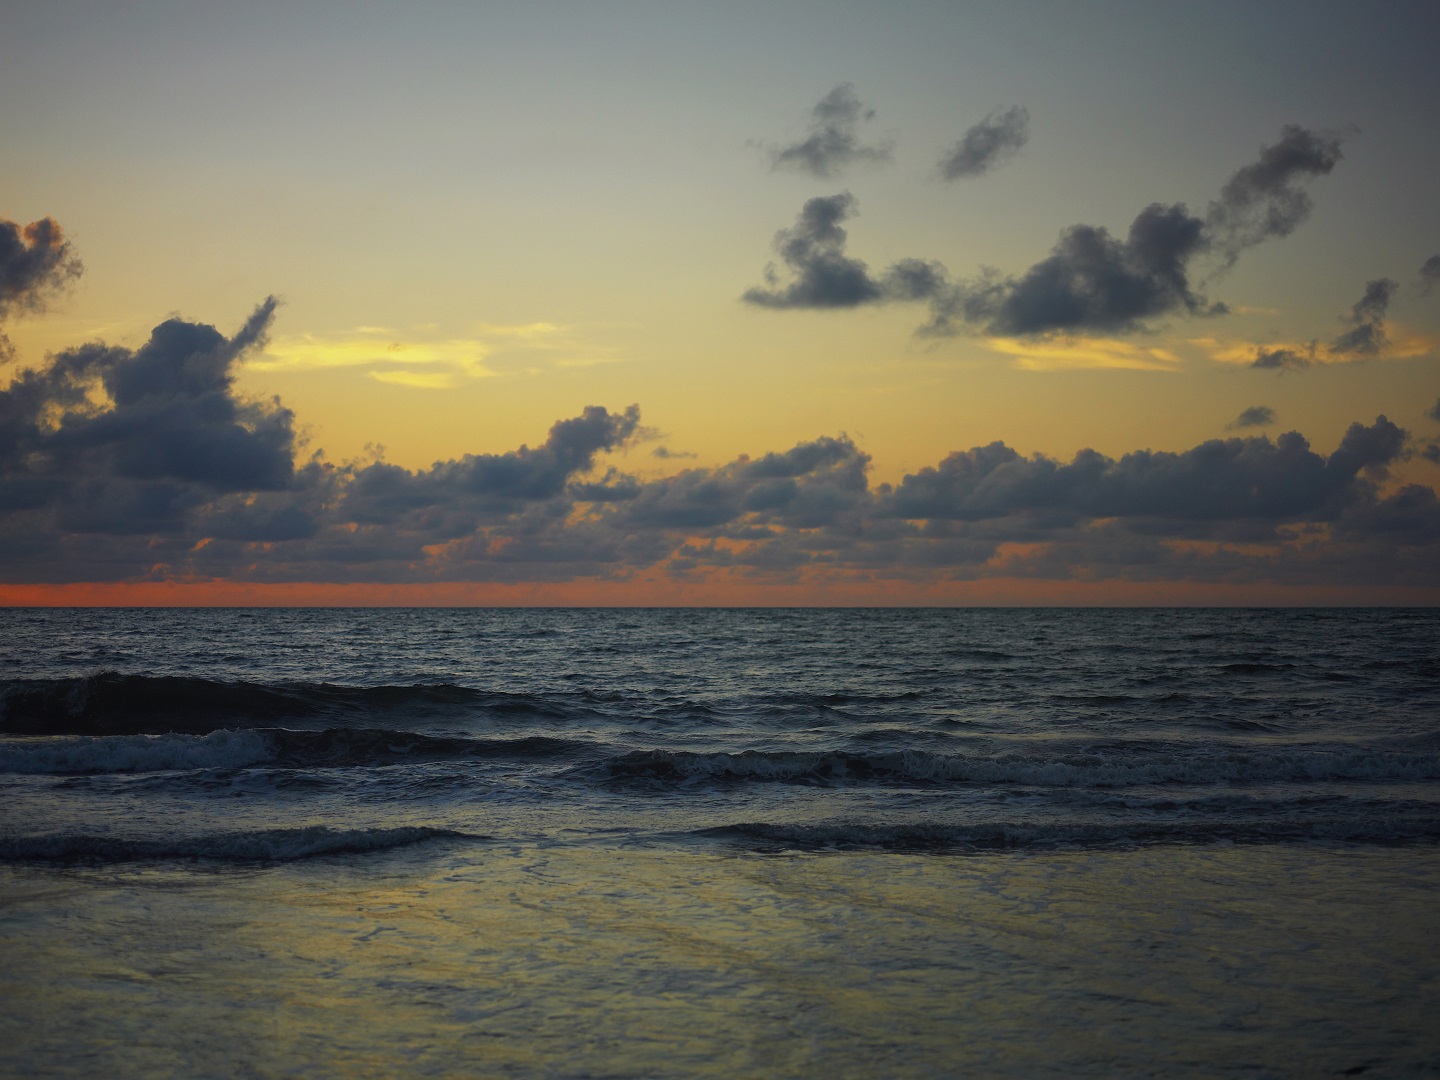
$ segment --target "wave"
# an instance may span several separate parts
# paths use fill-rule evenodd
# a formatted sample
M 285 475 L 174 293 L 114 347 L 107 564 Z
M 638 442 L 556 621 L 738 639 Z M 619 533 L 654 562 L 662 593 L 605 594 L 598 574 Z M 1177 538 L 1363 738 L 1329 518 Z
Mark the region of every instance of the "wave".
M 490 839 L 482 836 L 431 827 L 410 827 L 363 829 L 339 829 L 323 826 L 246 831 L 175 839 L 143 839 L 71 834 L 0 839 L 0 861 L 96 862 L 107 863 L 140 861 L 195 860 L 248 863 L 285 862 L 332 855 L 378 852 L 443 839 Z
M 269 684 L 190 677 L 141 675 L 104 672 L 86 677 L 9 681 L 0 686 L 0 733 L 34 735 L 105 735 L 182 733 L 199 734 L 224 728 L 269 726 L 288 721 L 333 721 L 382 716 L 403 716 L 431 719 L 459 715 L 523 716 L 541 719 L 570 719 L 586 713 L 586 706 L 557 695 L 510 694 L 449 684 L 357 686 L 302 682 Z
M 912 750 L 879 753 L 779 751 L 720 753 L 657 750 L 635 751 L 578 769 L 603 782 L 679 786 L 700 781 L 725 782 L 764 781 L 824 785 L 887 781 L 908 784 L 1012 784 L 1025 786 L 1119 788 L 1143 785 L 1330 781 L 1416 781 L 1440 779 L 1440 756 L 1426 753 L 1312 749 L 1255 752 L 1144 754 L 1067 754 L 1053 757 L 971 756 Z
M 1381 816 L 1370 819 L 1339 817 L 1311 820 L 1249 822 L 1232 820 L 1197 822 L 1168 821 L 1112 823 L 990 822 L 977 824 L 820 822 L 799 824 L 747 822 L 695 830 L 688 835 L 699 839 L 724 841 L 761 852 L 879 850 L 947 853 L 1032 852 L 1071 850 L 1119 850 L 1158 845 L 1210 845 L 1228 843 L 1332 843 L 1382 845 L 1428 844 L 1440 840 L 1440 816 L 1398 821 Z
M 260 729 L 215 731 L 202 735 L 179 734 L 110 736 L 68 736 L 0 740 L 0 773 L 54 775 L 193 770 L 231 770 L 262 766 L 282 768 L 372 767 L 449 760 L 541 761 L 593 752 L 591 743 L 540 736 L 500 739 L 431 736 L 383 729 L 327 729 L 319 731 Z

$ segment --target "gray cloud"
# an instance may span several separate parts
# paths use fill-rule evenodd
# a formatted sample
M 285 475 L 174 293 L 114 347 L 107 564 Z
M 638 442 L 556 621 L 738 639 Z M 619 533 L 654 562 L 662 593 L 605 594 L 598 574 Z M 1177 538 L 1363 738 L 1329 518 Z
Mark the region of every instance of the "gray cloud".
M 1440 254 L 1430 256 L 1422 265 L 1419 272 L 1421 283 L 1422 292 L 1427 295 L 1440 280 Z
M 1297 432 L 1286 433 L 1273 442 L 1266 437 L 1209 441 L 1182 453 L 1138 451 L 1114 460 L 1087 449 L 1066 465 L 1044 457 L 1024 458 L 1001 443 L 949 455 L 940 465 L 906 477 L 897 487 L 882 490 L 876 512 L 897 517 L 981 521 L 1021 514 L 1046 515 L 1059 522 L 1113 518 L 1188 521 L 1281 520 L 1308 517 L 1326 521 L 1357 495 L 1356 480 L 1365 471 L 1377 474 L 1402 454 L 1406 434 L 1382 416 L 1370 427 L 1354 424 L 1329 459 L 1316 454 Z
M 11 221 L 0 218 L 0 319 L 17 310 L 35 310 L 42 304 L 45 296 L 80 274 L 83 268 L 54 219 L 47 217 L 22 227 Z
M 860 140 L 859 129 L 862 123 L 873 119 L 874 111 L 861 103 L 852 84 L 844 82 L 833 89 L 815 105 L 806 137 L 792 144 L 770 148 L 772 169 L 793 169 L 822 179 L 834 177 L 855 162 L 883 162 L 890 158 L 890 148 L 885 144 L 865 145 Z
M 1124 241 L 1116 238 L 1103 228 L 1077 225 L 1064 232 L 1049 256 L 1017 279 L 963 284 L 949 294 L 940 291 L 933 300 L 933 317 L 927 333 L 953 333 L 956 314 L 968 322 L 982 322 L 986 333 L 1010 336 L 1040 335 L 1057 332 L 1129 333 L 1141 328 L 1146 320 L 1178 311 L 1197 315 L 1224 311 L 1190 289 L 1187 273 L 1188 262 L 1207 246 L 1203 223 L 1179 204 L 1167 206 L 1156 203 L 1136 216 Z
M 1311 342 L 1304 351 L 1285 347 L 1268 348 L 1257 345 L 1255 358 L 1250 366 L 1254 368 L 1274 370 L 1296 370 L 1305 368 L 1315 362 L 1316 342 Z
M 636 435 L 640 417 L 638 406 L 633 405 L 621 413 L 613 413 L 600 406 L 588 406 L 579 417 L 555 422 L 544 444 L 499 454 L 468 454 L 458 459 L 437 463 L 427 470 L 412 471 L 379 461 L 353 471 L 338 509 L 345 518 L 372 524 L 392 523 L 416 512 L 442 506 L 463 531 L 482 517 L 515 513 L 526 504 L 553 499 L 563 494 L 570 479 L 593 469 L 598 454 L 620 448 Z M 592 484 L 586 500 L 614 498 L 614 493 Z M 430 525 L 449 528 L 432 515 Z
M 1263 427 L 1273 424 L 1277 418 L 1273 409 L 1264 405 L 1258 405 L 1243 410 L 1235 420 L 1226 426 L 1228 430 L 1235 430 L 1253 427 Z
M 845 254 L 846 230 L 839 224 L 855 213 L 855 198 L 847 192 L 831 196 L 812 198 L 805 203 L 794 227 L 777 232 L 773 246 L 792 273 L 792 280 L 781 288 L 773 267 L 767 269 L 767 287 L 747 290 L 742 297 L 747 303 L 774 308 L 820 308 L 853 307 L 878 301 L 884 296 L 881 285 L 871 278 L 866 264 Z
M 931 317 L 917 332 L 927 336 L 951 336 L 971 327 L 995 336 L 1142 332 L 1153 319 L 1176 314 L 1200 316 L 1225 314 L 1226 305 L 1209 301 L 1191 282 L 1194 265 L 1203 259 L 1227 268 L 1246 247 L 1292 232 L 1309 212 L 1310 200 L 1299 183 L 1329 172 L 1340 157 L 1338 139 L 1288 124 L 1276 144 L 1263 148 L 1259 160 L 1234 173 L 1202 219 L 1182 204 L 1151 204 L 1136 216 L 1123 239 L 1100 227 L 1076 224 L 1063 232 L 1049 255 L 1016 278 L 988 270 L 971 279 L 954 281 L 941 263 L 911 258 L 900 260 L 878 276 L 845 251 L 846 234 L 840 223 L 855 213 L 855 201 L 848 193 L 809 200 L 794 227 L 777 233 L 775 246 L 791 275 L 783 285 L 772 265 L 765 285 L 747 290 L 742 299 L 770 308 L 846 308 L 889 302 L 925 302 Z M 1257 366 L 1298 366 L 1294 357 L 1273 356 Z
M 0 506 L 50 507 L 73 529 L 110 531 L 129 519 L 137 532 L 154 528 L 156 522 L 179 520 L 189 509 L 225 492 L 281 490 L 293 481 L 295 440 L 291 412 L 274 403 L 240 401 L 233 393 L 233 366 L 246 351 L 260 345 L 277 303 L 271 297 L 261 304 L 236 336 L 228 339 L 209 326 L 172 319 L 155 328 L 148 342 L 137 350 L 91 344 L 56 354 L 44 371 L 23 370 L 0 395 Z
M 1388 343 L 1384 319 L 1393 295 L 1398 289 L 1397 283 L 1387 278 L 1368 281 L 1363 297 L 1353 305 L 1349 321 L 1353 327 L 1335 339 L 1331 347 L 1339 353 L 1368 357 L 1380 354 Z
M 1435 404 L 1424 414 L 1429 418 L 1434 420 L 1440 423 L 1440 398 L 1438 398 Z
M 1013 157 L 1028 140 L 1029 113 L 1025 108 L 1017 106 L 1008 109 L 992 111 L 985 119 L 968 129 L 959 141 L 943 153 L 938 166 L 941 177 L 946 180 L 953 180 L 981 175 Z
M 1286 124 L 1277 143 L 1263 147 L 1258 160 L 1238 170 L 1227 180 L 1218 198 L 1210 204 L 1206 217 L 1206 236 L 1216 253 L 1223 256 L 1227 265 L 1232 265 L 1243 250 L 1269 239 L 1287 237 L 1309 216 L 1314 202 L 1299 182 L 1329 174 L 1342 158 L 1339 135 L 1311 130 L 1294 124 Z
M 47 217 L 22 227 L 15 222 L 0 218 L 0 323 L 17 311 L 39 311 L 49 296 L 80 275 L 82 268 L 57 222 Z M 0 332 L 0 361 L 8 359 L 12 350 L 8 338 Z
M 782 285 L 773 263 L 766 269 L 766 286 L 750 288 L 741 299 L 753 305 L 778 309 L 850 308 L 898 300 L 926 300 L 947 289 L 945 268 L 937 263 L 907 258 L 894 264 L 876 278 L 865 263 L 846 254 L 847 233 L 840 223 L 856 214 L 856 200 L 849 192 L 812 198 L 805 203 L 794 227 L 777 232 L 773 246 L 790 271 L 788 282 Z

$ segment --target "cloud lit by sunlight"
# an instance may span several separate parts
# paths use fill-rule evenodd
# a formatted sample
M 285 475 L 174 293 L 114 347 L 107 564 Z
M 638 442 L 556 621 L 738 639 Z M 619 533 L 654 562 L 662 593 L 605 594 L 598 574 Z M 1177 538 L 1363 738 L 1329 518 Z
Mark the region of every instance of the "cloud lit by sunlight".
M 1364 356 L 1338 350 L 1323 341 L 1297 342 L 1292 341 L 1270 342 L 1260 345 L 1253 342 L 1204 338 L 1192 339 L 1190 343 L 1200 348 L 1214 361 L 1225 364 L 1266 368 L 1301 367 L 1317 364 L 1347 364 L 1365 360 L 1407 359 L 1435 353 L 1437 340 L 1426 335 L 1391 326 L 1387 335 L 1387 345 L 1379 355 Z M 1264 362 L 1265 357 L 1294 358 L 1290 363 Z
M 987 339 L 984 344 L 992 350 L 1014 358 L 1014 366 L 1022 370 L 1041 371 L 1104 369 L 1174 371 L 1180 367 L 1182 359 L 1170 350 L 1113 339 L 1089 338 L 1024 340 L 1004 337 Z

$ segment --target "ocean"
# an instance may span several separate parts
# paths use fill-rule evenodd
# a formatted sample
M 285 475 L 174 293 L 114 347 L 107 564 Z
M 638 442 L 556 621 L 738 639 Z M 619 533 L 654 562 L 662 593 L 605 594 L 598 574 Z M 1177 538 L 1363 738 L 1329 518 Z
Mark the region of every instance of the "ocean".
M 0 610 L 0 1074 L 33 1077 L 460 1077 L 1436 1076 L 1440 1066 L 1440 610 L 1047 609 L 8 609 Z

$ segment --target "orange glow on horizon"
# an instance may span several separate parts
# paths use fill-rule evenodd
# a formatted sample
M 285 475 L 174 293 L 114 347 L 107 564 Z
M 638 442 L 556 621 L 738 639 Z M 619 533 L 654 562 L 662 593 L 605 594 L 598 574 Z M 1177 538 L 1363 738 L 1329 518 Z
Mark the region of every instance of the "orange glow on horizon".
M 260 583 L 223 580 L 0 585 L 0 607 L 573 607 L 896 607 L 1277 606 L 1440 606 L 1440 588 L 1207 583 L 1195 582 L 1065 581 L 1005 578 L 928 582 L 856 578 L 790 583 L 756 579 L 726 570 L 703 580 L 679 580 L 662 575 L 637 577 L 624 581 L 585 580 L 559 583 Z

